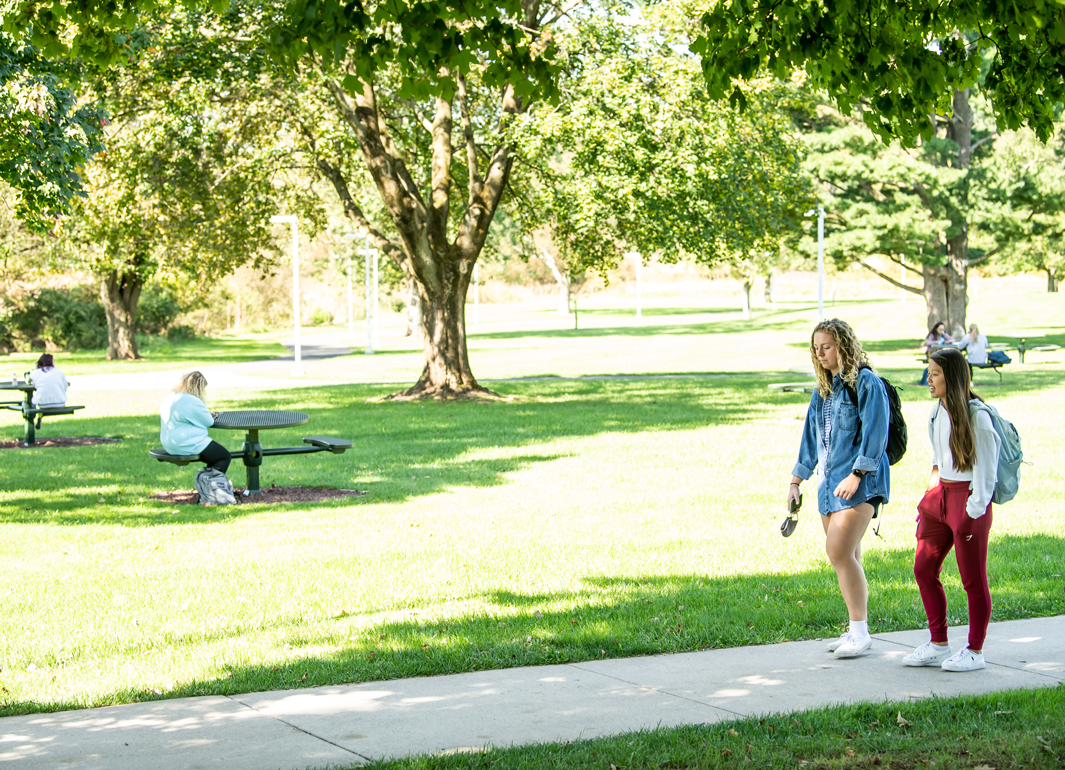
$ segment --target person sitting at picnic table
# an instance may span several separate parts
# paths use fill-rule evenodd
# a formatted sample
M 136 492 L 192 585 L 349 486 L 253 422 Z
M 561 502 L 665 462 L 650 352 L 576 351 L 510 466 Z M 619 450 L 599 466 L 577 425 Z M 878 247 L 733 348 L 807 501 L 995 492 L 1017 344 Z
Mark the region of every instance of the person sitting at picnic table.
M 989 344 L 986 336 L 981 333 L 977 324 L 971 323 L 967 334 L 963 336 L 957 344 L 958 348 L 966 351 L 971 374 L 973 364 L 983 364 L 987 363 L 988 357 L 988 350 Z
M 166 452 L 173 455 L 196 456 L 208 467 L 226 473 L 231 461 L 231 454 L 224 446 L 210 438 L 207 429 L 213 426 L 216 414 L 208 411 L 205 402 L 207 379 L 198 371 L 193 371 L 184 375 L 171 394 L 164 399 L 161 408 L 161 443 Z
M 60 407 L 66 405 L 68 383 L 62 371 L 55 367 L 53 355 L 45 353 L 38 360 L 35 368 L 30 376 L 35 389 L 32 398 L 32 404 L 36 407 Z
M 930 329 L 928 335 L 922 344 L 920 349 L 927 354 L 932 353 L 931 346 L 941 346 L 954 344 L 954 340 L 946 330 L 945 323 L 940 321 L 933 324 Z M 928 368 L 925 367 L 920 382 L 917 384 L 924 386 L 928 384 Z

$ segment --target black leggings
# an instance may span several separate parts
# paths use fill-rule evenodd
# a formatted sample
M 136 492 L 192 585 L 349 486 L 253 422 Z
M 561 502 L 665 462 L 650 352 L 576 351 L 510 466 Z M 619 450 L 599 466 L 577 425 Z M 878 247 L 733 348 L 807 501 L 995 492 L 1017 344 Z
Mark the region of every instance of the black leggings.
M 213 440 L 200 454 L 199 460 L 206 463 L 207 467 L 217 470 L 223 473 L 227 471 L 231 461 L 231 454 L 224 446 Z

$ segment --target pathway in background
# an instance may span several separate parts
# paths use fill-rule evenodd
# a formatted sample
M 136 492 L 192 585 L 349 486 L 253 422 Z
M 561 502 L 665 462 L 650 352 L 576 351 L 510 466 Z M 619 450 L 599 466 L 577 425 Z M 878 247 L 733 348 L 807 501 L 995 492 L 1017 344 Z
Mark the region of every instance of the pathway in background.
M 838 660 L 826 653 L 824 640 L 472 673 L 277 692 L 167 700 L 96 709 L 0 718 L 0 762 L 14 762 L 23 770 L 174 770 L 212 767 L 263 770 L 344 767 L 386 757 L 594 737 L 662 726 L 719 722 L 743 716 L 793 711 L 861 701 L 902 701 L 1065 684 L 1065 616 L 992 623 L 985 648 L 986 670 L 951 674 L 936 668 L 906 668 L 900 659 L 928 637 L 924 630 L 877 634 L 871 654 L 859 659 Z M 965 638 L 965 627 L 950 631 L 955 645 Z

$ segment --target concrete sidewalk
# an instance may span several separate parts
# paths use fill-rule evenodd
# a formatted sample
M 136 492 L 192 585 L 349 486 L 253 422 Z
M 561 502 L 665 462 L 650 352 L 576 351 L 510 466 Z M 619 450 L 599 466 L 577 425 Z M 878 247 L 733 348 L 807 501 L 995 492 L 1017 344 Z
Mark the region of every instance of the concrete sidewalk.
M 746 716 L 861 701 L 907 700 L 1059 685 L 1065 681 L 1065 616 L 993 623 L 986 643 L 986 670 L 951 674 L 936 668 L 906 668 L 900 659 L 928 637 L 924 630 L 876 635 L 872 651 L 861 659 L 835 660 L 818 641 L 474 673 L 276 692 L 170 700 L 78 711 L 0 719 L 0 763 L 13 762 L 26 770 L 65 768 L 93 770 L 226 768 L 244 770 L 289 770 L 334 765 L 343 767 L 394 756 L 594 737 L 659 726 L 717 722 Z M 951 629 L 952 646 L 964 645 L 965 628 Z

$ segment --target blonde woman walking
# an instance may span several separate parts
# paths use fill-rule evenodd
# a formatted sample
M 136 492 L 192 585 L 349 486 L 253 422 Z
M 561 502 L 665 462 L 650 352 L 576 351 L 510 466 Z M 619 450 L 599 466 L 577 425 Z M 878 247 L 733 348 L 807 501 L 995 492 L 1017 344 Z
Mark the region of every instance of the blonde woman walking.
M 811 397 L 798 456 L 787 494 L 787 506 L 798 503 L 801 484 L 817 471 L 817 503 L 826 537 L 826 552 L 835 571 L 849 617 L 849 629 L 827 647 L 839 658 L 859 657 L 873 644 L 868 629 L 868 587 L 861 561 L 861 540 L 881 504 L 888 502 L 890 481 L 887 450 L 889 422 L 889 406 L 884 386 L 869 364 L 868 358 L 850 326 L 842 320 L 832 319 L 820 322 L 812 333 L 810 350 L 818 385 Z

